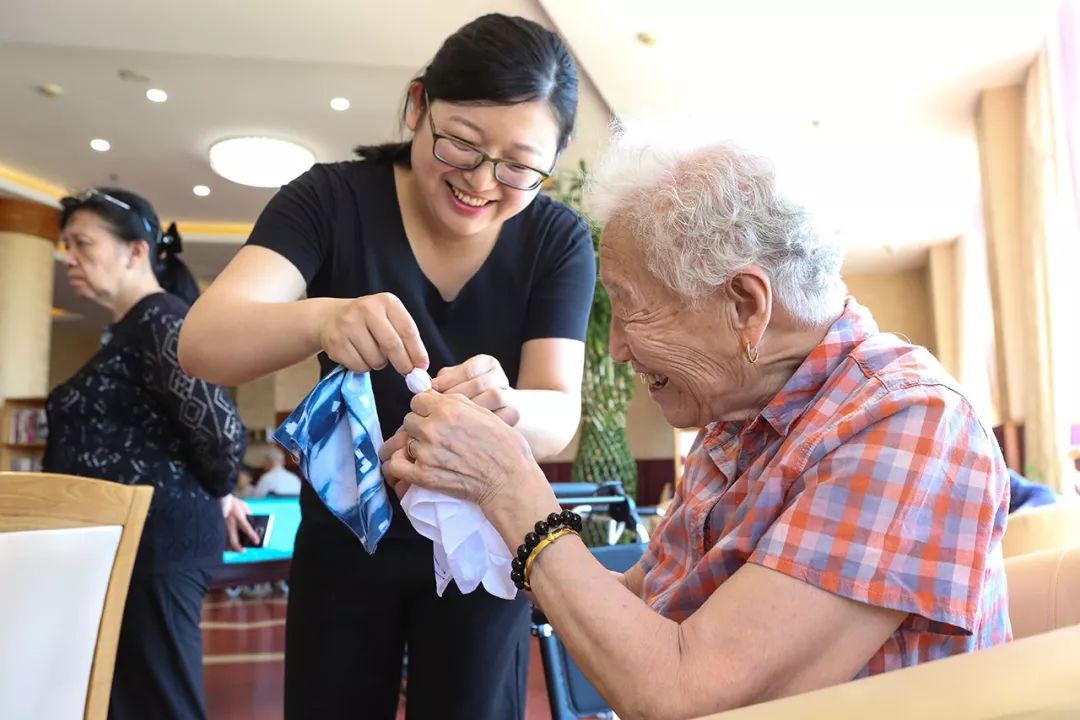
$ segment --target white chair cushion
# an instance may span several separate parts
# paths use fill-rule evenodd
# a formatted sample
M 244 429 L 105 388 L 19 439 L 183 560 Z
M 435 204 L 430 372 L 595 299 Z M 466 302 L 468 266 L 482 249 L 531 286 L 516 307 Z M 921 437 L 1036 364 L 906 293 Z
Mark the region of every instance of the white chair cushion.
M 4 717 L 13 720 L 49 718 L 53 720 L 79 719 L 83 717 L 90 673 L 105 597 L 122 530 L 119 525 L 81 528 L 0 533 L 0 575 L 3 579 L 0 595 L 0 705 Z

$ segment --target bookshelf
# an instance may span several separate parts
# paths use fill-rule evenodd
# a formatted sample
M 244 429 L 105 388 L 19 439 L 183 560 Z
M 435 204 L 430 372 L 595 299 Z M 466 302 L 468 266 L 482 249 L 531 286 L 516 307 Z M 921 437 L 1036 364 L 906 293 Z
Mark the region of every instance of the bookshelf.
M 0 409 L 0 471 L 40 471 L 47 435 L 45 416 L 45 398 L 7 398 Z

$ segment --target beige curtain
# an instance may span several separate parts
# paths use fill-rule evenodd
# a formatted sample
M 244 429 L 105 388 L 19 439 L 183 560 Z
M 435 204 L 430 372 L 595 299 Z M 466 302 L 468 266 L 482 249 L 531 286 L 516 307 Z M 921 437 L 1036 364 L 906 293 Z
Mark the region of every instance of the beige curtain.
M 1080 264 L 1080 239 L 1071 167 L 1063 140 L 1066 132 L 1057 104 L 1051 71 L 1054 41 L 1035 60 L 1022 87 L 996 89 L 983 93 L 977 115 L 983 178 L 988 258 L 996 329 L 999 399 L 1003 422 L 1024 425 L 1025 474 L 1063 492 L 1076 482 L 1069 457 L 1069 431 L 1080 410 L 1080 387 L 1075 378 L 1075 360 L 1080 349 L 1080 284 L 1072 278 Z
M 985 241 L 995 340 L 995 394 L 1002 423 L 1021 423 L 1024 411 L 1023 327 L 1024 297 L 1021 274 L 1018 270 L 1024 245 L 1021 235 L 1021 169 L 1024 105 L 1024 89 L 1021 85 L 986 90 L 981 94 L 976 113 L 983 199 Z
M 1080 387 L 1076 380 L 1076 362 L 1080 348 L 1080 289 L 1074 275 L 1080 266 L 1080 233 L 1065 125 L 1051 67 L 1057 46 L 1053 39 L 1029 71 L 1025 91 L 1025 135 L 1023 163 L 1022 233 L 1029 242 L 1023 271 L 1028 283 L 1029 321 L 1025 351 L 1026 364 L 1030 369 L 1030 399 L 1025 421 L 1026 468 L 1030 474 L 1058 490 L 1072 489 L 1074 470 L 1068 456 L 1071 424 L 1080 419 Z
M 994 330 L 984 234 L 980 218 L 973 221 L 967 232 L 951 242 L 931 246 L 928 265 L 933 308 L 936 354 L 943 365 L 960 383 L 979 417 L 991 428 L 1001 423 L 1001 417 L 994 390 L 995 367 L 994 358 Z

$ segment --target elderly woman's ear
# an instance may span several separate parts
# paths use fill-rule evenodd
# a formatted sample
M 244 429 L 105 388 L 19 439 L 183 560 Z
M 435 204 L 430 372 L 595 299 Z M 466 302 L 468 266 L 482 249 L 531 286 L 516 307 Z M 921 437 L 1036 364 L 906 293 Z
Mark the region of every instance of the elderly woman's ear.
M 765 271 L 756 266 L 748 266 L 733 275 L 723 287 L 729 304 L 729 311 L 733 330 L 740 338 L 743 343 L 748 342 L 754 347 L 758 345 L 772 317 L 772 285 Z

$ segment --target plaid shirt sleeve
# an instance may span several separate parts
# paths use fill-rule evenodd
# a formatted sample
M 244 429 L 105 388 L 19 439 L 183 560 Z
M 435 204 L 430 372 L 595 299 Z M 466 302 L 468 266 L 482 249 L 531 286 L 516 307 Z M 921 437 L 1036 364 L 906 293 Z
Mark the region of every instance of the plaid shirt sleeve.
M 891 390 L 883 388 L 869 401 L 852 402 L 839 408 L 823 432 L 814 434 L 793 453 L 795 480 L 781 514 L 762 536 L 749 560 L 858 602 L 916 614 L 930 620 L 930 631 L 948 634 L 977 632 L 977 616 L 990 553 L 999 552 L 1009 497 L 1005 473 L 994 465 L 1001 457 L 964 398 L 944 386 L 916 384 Z
M 648 574 L 659 562 L 659 554 L 661 553 L 667 528 L 673 517 L 677 516 L 686 500 L 687 487 L 689 483 L 685 481 L 678 482 L 678 477 L 671 501 L 664 516 L 657 525 L 651 536 L 650 541 L 638 563 L 644 574 Z M 687 454 L 688 460 L 695 457 L 701 446 L 705 435 L 704 430 L 699 432 Z

